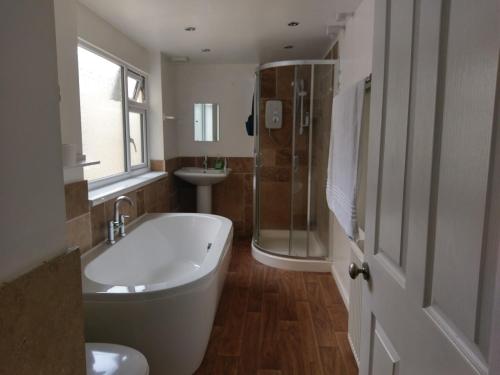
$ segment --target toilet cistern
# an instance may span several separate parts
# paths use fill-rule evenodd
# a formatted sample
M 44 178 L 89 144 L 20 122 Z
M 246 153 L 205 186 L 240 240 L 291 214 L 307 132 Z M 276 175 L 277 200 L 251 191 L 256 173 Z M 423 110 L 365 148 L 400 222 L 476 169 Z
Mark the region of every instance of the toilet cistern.
M 123 238 L 126 234 L 125 227 L 125 219 L 130 217 L 128 215 L 120 214 L 120 208 L 121 202 L 127 202 L 130 206 L 134 206 L 133 201 L 129 197 L 125 196 L 119 196 L 114 203 L 114 209 L 113 220 L 108 222 L 108 243 L 113 244 L 115 243 L 115 231 L 118 230 L 119 236 Z

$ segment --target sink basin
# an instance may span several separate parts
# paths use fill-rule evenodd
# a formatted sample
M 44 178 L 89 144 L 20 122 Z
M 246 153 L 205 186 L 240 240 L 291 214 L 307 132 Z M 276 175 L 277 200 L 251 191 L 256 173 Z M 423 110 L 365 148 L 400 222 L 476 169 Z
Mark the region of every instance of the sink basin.
M 207 169 L 195 167 L 184 167 L 174 172 L 174 175 L 192 184 L 200 186 L 206 186 L 218 183 L 224 180 L 228 176 L 231 171 L 230 167 L 225 171 L 211 168 Z
M 202 213 L 211 213 L 212 209 L 212 185 L 223 181 L 230 174 L 231 170 L 230 168 L 223 170 L 219 170 L 211 168 L 207 169 L 195 167 L 184 167 L 174 172 L 174 175 L 192 184 L 197 186 L 197 212 Z

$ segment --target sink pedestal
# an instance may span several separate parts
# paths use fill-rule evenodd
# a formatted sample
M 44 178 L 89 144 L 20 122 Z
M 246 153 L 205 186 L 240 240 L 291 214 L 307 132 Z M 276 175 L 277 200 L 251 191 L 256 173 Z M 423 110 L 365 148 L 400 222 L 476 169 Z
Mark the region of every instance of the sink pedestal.
M 200 213 L 211 213 L 212 209 L 212 186 L 210 185 L 203 186 L 201 185 L 197 185 L 197 212 Z
M 197 186 L 197 213 L 211 213 L 212 209 L 212 185 L 221 182 L 226 179 L 231 171 L 230 167 L 222 170 L 218 170 L 211 168 L 184 167 L 175 171 L 174 175 L 181 179 Z

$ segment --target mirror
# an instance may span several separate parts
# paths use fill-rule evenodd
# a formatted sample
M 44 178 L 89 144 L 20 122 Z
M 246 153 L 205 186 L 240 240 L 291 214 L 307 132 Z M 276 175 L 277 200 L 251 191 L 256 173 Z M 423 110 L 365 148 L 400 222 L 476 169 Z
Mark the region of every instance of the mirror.
M 212 103 L 194 103 L 194 140 L 196 141 L 215 142 L 219 140 L 219 105 Z

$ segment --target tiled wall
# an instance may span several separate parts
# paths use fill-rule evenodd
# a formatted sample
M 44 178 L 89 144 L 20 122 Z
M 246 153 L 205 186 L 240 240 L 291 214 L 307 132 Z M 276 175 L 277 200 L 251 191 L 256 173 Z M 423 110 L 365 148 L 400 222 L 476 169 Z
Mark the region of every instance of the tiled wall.
M 225 180 L 220 183 L 213 185 L 212 196 L 212 213 L 226 217 L 233 221 L 235 237 L 252 237 L 253 211 L 253 171 L 254 159 L 250 157 L 228 157 L 228 166 L 231 170 L 230 174 Z M 173 181 L 177 186 L 179 193 L 180 211 L 185 212 L 192 212 L 196 211 L 196 187 L 177 178 Z M 203 162 L 203 157 L 180 157 L 178 162 L 178 166 L 194 166 L 201 167 Z M 209 166 L 213 167 L 216 158 L 208 158 Z
M 80 254 L 76 251 L 49 261 L 18 278 L 0 287 L 0 375 L 31 375 L 35 374 L 66 375 L 85 375 L 84 327 L 80 267 Z
M 291 85 L 294 79 L 294 67 L 287 67 L 273 68 L 262 70 L 260 74 L 259 133 L 261 159 L 260 178 L 260 229 L 290 229 L 291 171 L 292 138 L 293 124 L 293 89 Z M 265 127 L 265 102 L 272 99 L 281 100 L 283 109 L 282 128 L 271 130 L 271 135 Z
M 66 209 L 67 243 L 68 247 L 78 246 L 83 253 L 106 239 L 107 222 L 112 219 L 113 211 L 113 199 L 90 208 L 88 200 L 88 192 L 87 181 L 80 181 L 65 185 L 66 201 Z M 123 213 L 130 216 L 129 221 L 131 221 L 147 212 L 167 212 L 171 211 L 171 207 L 176 208 L 175 206 L 170 206 L 170 202 L 176 200 L 171 198 L 169 186 L 171 182 L 169 176 L 126 194 L 134 203 L 133 207 L 123 205 Z
M 163 212 L 196 212 L 196 187 L 174 176 L 173 172 L 184 166 L 202 166 L 203 157 L 180 157 L 167 160 L 151 160 L 151 169 L 155 171 L 168 171 L 168 176 L 138 189 L 125 194 L 135 203 L 133 207 L 123 205 L 123 213 L 130 215 L 129 222 L 146 213 Z M 88 200 L 88 188 L 86 180 L 65 185 L 66 201 L 66 209 L 67 243 L 68 247 L 78 246 L 83 253 L 106 239 L 107 233 L 107 222 L 113 218 L 113 199 L 90 208 Z M 253 158 L 232 157 L 228 159 L 228 164 L 232 171 L 228 178 L 222 182 L 213 186 L 213 213 L 219 215 L 227 217 L 233 221 L 236 237 L 250 237 L 252 233 L 253 210 L 252 201 Z M 216 159 L 209 157 L 209 163 L 212 167 Z

